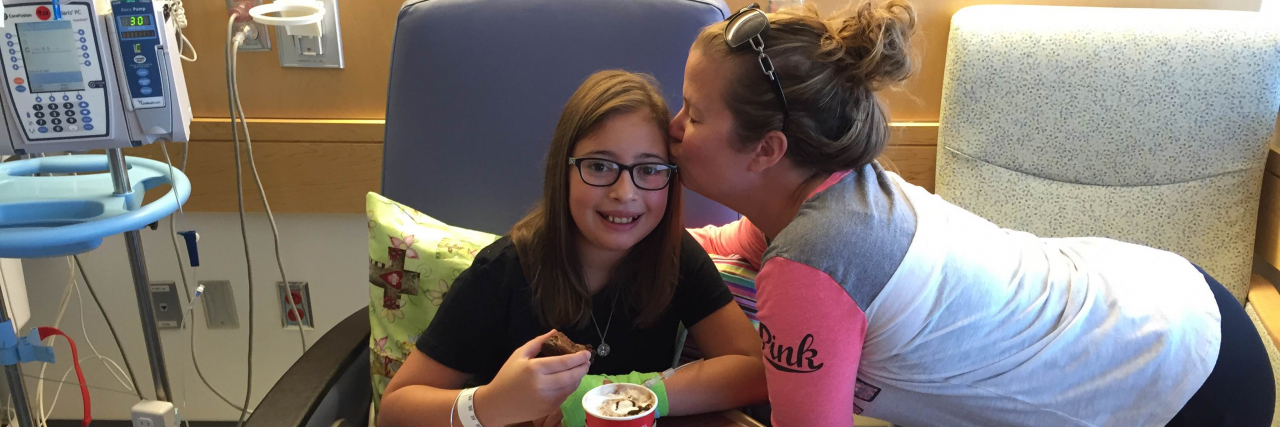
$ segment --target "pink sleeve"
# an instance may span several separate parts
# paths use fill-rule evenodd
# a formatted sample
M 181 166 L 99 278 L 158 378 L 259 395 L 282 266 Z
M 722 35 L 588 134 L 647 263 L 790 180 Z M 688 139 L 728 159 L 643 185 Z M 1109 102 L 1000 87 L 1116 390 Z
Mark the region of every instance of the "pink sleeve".
M 752 265 L 758 268 L 767 245 L 763 233 L 744 217 L 738 220 L 722 226 L 709 225 L 702 228 L 688 230 L 698 243 L 710 254 L 726 256 L 731 255 L 737 255 L 743 257 Z
M 866 329 L 866 316 L 845 290 L 827 274 L 812 267 L 777 256 L 767 263 L 757 277 L 759 317 L 773 425 L 777 427 L 816 426 L 849 427 L 853 426 L 855 381 Z

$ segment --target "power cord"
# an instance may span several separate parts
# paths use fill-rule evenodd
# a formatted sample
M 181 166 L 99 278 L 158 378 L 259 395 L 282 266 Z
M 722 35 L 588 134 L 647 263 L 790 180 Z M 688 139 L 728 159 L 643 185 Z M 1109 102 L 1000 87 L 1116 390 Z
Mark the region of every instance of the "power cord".
M 232 87 L 230 92 L 233 97 L 236 108 L 245 136 L 245 143 L 250 170 L 256 184 L 264 210 L 268 218 L 272 233 L 275 258 L 282 280 L 286 285 L 286 300 L 291 310 L 297 317 L 298 328 L 301 347 L 304 354 L 307 348 L 303 318 L 303 313 L 299 310 L 292 296 L 292 286 L 285 273 L 282 260 L 278 227 L 266 196 L 255 161 L 251 139 L 247 122 L 247 117 L 244 112 L 238 92 L 238 81 L 236 69 L 236 62 L 237 58 L 233 55 L 232 62 Z
M 193 44 L 186 38 L 184 30 L 189 25 L 185 12 L 184 6 L 182 0 L 171 0 L 170 5 L 171 13 L 174 20 L 177 35 L 179 36 L 179 55 L 184 61 L 191 62 L 195 62 L 198 58 L 198 54 Z M 189 47 L 192 57 L 187 57 L 184 53 Z
M 60 327 L 70 300 L 71 293 L 74 285 L 74 270 L 68 258 L 68 271 L 67 284 L 62 295 L 59 300 L 60 305 L 57 316 L 55 318 L 54 327 Z M 37 405 L 40 410 L 40 424 L 43 426 L 48 416 L 44 406 L 44 377 L 49 364 L 42 364 L 39 375 L 41 378 L 37 383 L 36 393 L 37 395 Z M 55 339 L 50 341 L 50 347 L 56 343 L 56 336 Z M 12 309 L 7 309 L 8 313 L 13 313 Z
M 113 360 L 107 357 L 101 355 L 92 342 L 86 328 L 84 309 L 84 303 L 81 292 L 78 286 L 75 289 L 81 321 L 81 328 L 86 342 L 96 357 L 102 361 L 104 368 L 106 368 L 118 382 L 128 390 L 132 392 L 134 389 L 126 380 L 130 378 L 127 372 Z M 120 375 L 125 376 L 122 379 Z
M 87 290 L 89 290 L 91 297 L 94 301 L 103 317 L 106 324 L 121 354 L 122 359 L 128 372 L 128 377 L 133 386 L 133 390 L 140 400 L 145 400 L 140 391 L 137 381 L 137 377 L 111 320 L 104 308 L 92 285 L 87 273 L 77 255 L 73 255 L 72 257 L 84 283 Z
M 196 326 L 190 290 L 186 280 L 184 263 L 177 245 L 175 220 L 171 214 L 170 221 L 170 233 L 183 283 L 184 289 L 184 296 L 187 302 L 188 310 L 189 327 L 191 335 L 188 342 L 190 348 L 193 364 L 197 368 L 197 373 L 208 388 L 221 398 L 225 403 L 232 403 L 215 390 L 204 378 L 199 368 L 194 346 L 194 333 Z M 187 371 L 184 367 L 181 372 L 182 411 L 186 413 L 187 405 Z M 189 153 L 189 141 L 182 141 L 182 164 L 180 168 L 185 174 Z M 199 285 L 197 267 L 192 265 L 193 273 L 193 281 Z M 172 164 L 166 149 L 162 147 L 167 162 L 171 168 Z M 190 418 L 183 417 L 183 423 L 186 427 L 190 427 Z M 185 27 L 185 13 L 183 13 L 182 20 Z M 180 0 L 178 7 L 181 8 Z
M 136 397 L 135 393 L 131 390 L 119 389 L 89 385 L 87 387 L 92 390 L 96 390 L 124 395 L 131 397 Z M 63 380 L 50 377 L 43 378 L 47 381 L 69 385 L 78 385 L 77 383 L 65 381 L 65 375 Z M 95 356 L 87 356 L 79 359 L 82 365 L 98 358 Z M 34 374 L 23 373 L 22 376 L 32 380 L 38 380 L 42 378 Z M 68 368 L 69 371 L 74 369 L 72 368 Z
M 137 389 L 137 383 L 133 380 L 131 367 L 127 374 L 112 360 L 101 355 L 94 347 L 85 328 L 84 304 L 79 288 L 76 283 L 75 276 L 76 267 L 78 259 L 74 265 L 71 257 L 67 257 L 68 273 L 68 281 L 60 300 L 59 312 L 54 323 L 59 326 L 65 315 L 70 299 L 70 293 L 74 290 L 77 296 L 82 332 L 86 340 L 95 355 L 81 359 L 74 355 L 74 348 L 72 358 L 73 366 L 66 371 L 59 382 L 47 412 L 43 404 L 44 392 L 45 372 L 49 364 L 43 364 L 39 375 L 32 378 L 38 379 L 37 392 L 40 411 L 39 426 L 47 427 L 48 418 L 56 406 L 63 384 L 66 384 L 66 377 L 74 370 L 81 378 L 80 386 L 84 392 L 89 388 L 95 388 L 84 383 L 80 367 L 85 362 L 95 359 L 101 360 L 105 368 L 127 389 L 129 394 L 136 395 L 141 401 L 143 397 Z M 5 411 L 6 423 L 14 421 L 17 416 L 10 396 L 6 402 Z M 7 287 L 4 276 L 3 266 L 0 264 L 0 287 Z M 132 387 L 117 375 L 117 370 L 133 383 Z M 51 347 L 56 344 L 56 335 L 51 335 L 48 342 Z M 5 299 L 3 302 L 9 312 L 13 313 L 12 308 Z M 122 391 L 103 388 L 102 390 L 117 392 Z M 124 357 L 123 348 L 119 347 L 123 358 Z M 114 327 L 111 331 L 115 337 Z M 125 359 L 127 367 L 129 362 Z M 117 346 L 119 342 L 117 336 Z M 113 365 L 115 370 L 111 370 Z M 52 329 L 56 330 L 57 326 Z
M 233 14 L 229 19 L 227 29 L 227 40 L 226 59 L 228 68 L 227 73 L 227 83 L 229 91 L 228 106 L 230 111 L 233 130 L 235 168 L 237 191 L 238 212 L 240 221 L 240 227 L 246 260 L 249 287 L 248 298 L 248 343 L 246 367 L 246 395 L 236 427 L 242 427 L 246 418 L 252 392 L 253 339 L 254 331 L 254 292 L 252 266 L 245 222 L 245 216 L 242 175 L 240 153 L 239 128 L 235 126 L 236 112 L 234 108 L 234 74 L 235 64 L 234 59 L 240 44 L 245 37 L 244 33 L 233 35 L 235 24 L 238 14 Z
M 100 360 L 108 371 L 114 377 L 128 390 L 136 395 L 140 400 L 144 399 L 139 390 L 130 366 L 127 373 L 113 360 L 101 355 L 93 344 L 85 327 L 84 302 L 79 288 L 76 284 L 75 275 L 77 269 L 84 275 L 83 268 L 77 268 L 80 264 L 78 258 L 67 257 L 68 271 L 68 286 L 54 328 L 58 328 L 65 313 L 65 310 L 70 299 L 70 291 L 74 291 L 77 298 L 81 321 L 81 331 L 95 356 L 79 359 L 80 363 L 94 359 Z M 62 384 L 70 373 L 71 369 L 67 370 L 62 377 L 62 381 L 56 389 L 53 398 L 47 411 L 44 405 L 44 393 L 45 371 L 50 364 L 44 364 L 41 368 L 37 385 L 37 404 L 40 408 L 39 426 L 47 427 L 49 418 L 52 414 L 61 392 Z M 107 318 L 107 323 L 116 341 L 126 365 L 130 365 L 110 320 Z M 50 341 L 50 346 L 55 344 L 56 336 L 51 336 Z M 121 379 L 116 370 L 126 377 Z M 87 276 L 85 274 L 84 279 L 88 287 Z M 124 380 L 132 381 L 132 386 Z M 98 303 L 99 308 L 103 307 Z
M 189 316 L 192 320 L 193 324 L 189 333 L 190 351 L 193 363 L 197 374 L 199 378 L 209 390 L 215 394 L 218 398 L 236 410 L 243 411 L 252 414 L 253 410 L 246 410 L 244 406 L 237 405 L 215 388 L 211 384 L 204 375 L 199 364 L 196 349 L 196 342 L 194 308 L 198 302 L 203 292 L 203 285 L 197 285 L 197 288 L 194 299 L 188 298 L 189 303 L 188 308 Z M 198 268 L 194 268 L 192 273 L 198 275 Z
M 56 406 L 62 387 L 67 384 L 79 385 L 67 382 L 67 377 L 75 370 L 74 366 L 66 369 L 59 380 L 48 379 L 48 380 L 57 382 L 58 386 L 55 390 L 55 394 L 49 409 L 51 415 Z M 85 386 L 88 388 L 132 395 L 132 390 L 125 392 L 119 390 L 89 386 Z M 95 359 L 103 360 L 103 358 L 96 356 L 89 356 L 79 359 L 79 363 L 82 365 Z M 44 427 L 48 426 L 47 420 L 41 420 L 40 426 Z M 39 380 L 46 380 L 47 378 L 40 377 Z
M 66 378 L 75 370 L 74 366 L 67 369 L 59 379 L 55 379 L 33 375 L 23 374 L 23 377 L 39 380 L 44 380 L 56 382 L 60 385 L 55 390 L 55 395 L 49 408 L 50 414 L 56 406 L 62 387 L 67 384 L 78 385 L 80 384 L 67 382 Z M 133 390 L 122 390 L 110 388 L 92 386 L 86 384 L 85 388 L 106 392 L 117 393 L 133 397 L 135 394 Z M 12 408 L 12 403 L 11 398 L 7 404 L 11 407 L 7 408 L 10 414 L 10 420 L 15 420 L 11 425 L 17 425 L 16 421 L 16 414 Z M 79 359 L 79 363 L 82 365 L 95 359 L 102 360 L 104 357 L 94 356 L 88 356 Z M 43 427 L 47 427 L 47 420 L 43 420 L 38 425 Z
M 247 26 L 239 32 L 234 31 L 238 14 L 234 14 L 228 19 L 226 56 L 227 66 L 228 104 L 233 130 L 238 212 L 242 242 L 244 248 L 249 289 L 248 298 L 248 335 L 246 369 L 246 392 L 244 404 L 237 408 L 241 411 L 236 427 L 242 427 L 249 410 L 252 393 L 252 386 L 254 334 L 254 282 L 250 249 L 248 242 L 244 203 L 242 164 L 240 157 L 240 126 L 235 125 L 238 119 L 244 128 L 246 149 L 252 174 L 271 226 L 276 260 L 282 279 L 286 287 L 286 294 L 291 296 L 291 287 L 284 269 L 279 247 L 279 233 L 254 161 L 251 138 L 239 98 L 236 69 L 236 61 L 239 48 L 249 33 L 253 31 L 252 26 Z M 304 353 L 307 347 L 301 313 L 291 297 L 285 297 L 290 307 L 298 318 L 300 342 Z M 209 384 L 200 370 L 194 356 L 195 340 L 193 323 L 191 334 L 191 347 L 198 374 L 206 385 L 227 403 L 232 403 Z M 185 270 L 179 265 L 186 295 L 191 296 L 190 288 L 185 276 Z M 170 237 L 181 265 L 181 256 L 176 243 L 176 237 Z M 172 163 L 162 142 L 162 147 L 172 175 Z M 188 311 L 194 316 L 194 302 L 188 299 Z M 188 147 L 184 146 L 184 168 L 186 163 Z M 171 216 L 170 227 L 174 228 L 174 220 Z M 197 286 L 197 300 L 201 287 Z
M 224 395 L 210 383 L 203 373 L 195 349 L 195 330 L 197 326 L 194 314 L 194 307 L 204 287 L 198 284 L 198 267 L 192 267 L 193 275 L 192 281 L 197 284 L 194 301 L 186 274 L 186 264 L 183 260 L 177 239 L 176 213 L 169 217 L 169 224 L 171 241 L 177 261 L 187 306 L 190 332 L 189 343 L 191 356 L 197 375 L 204 385 L 221 400 L 236 410 L 244 411 L 244 407 L 234 403 Z M 161 142 L 162 152 L 170 169 L 170 174 L 172 177 L 172 161 L 163 142 Z M 189 143 L 183 143 L 183 164 L 180 169 L 185 171 L 189 150 Z M 250 409 L 249 414 L 254 413 Z

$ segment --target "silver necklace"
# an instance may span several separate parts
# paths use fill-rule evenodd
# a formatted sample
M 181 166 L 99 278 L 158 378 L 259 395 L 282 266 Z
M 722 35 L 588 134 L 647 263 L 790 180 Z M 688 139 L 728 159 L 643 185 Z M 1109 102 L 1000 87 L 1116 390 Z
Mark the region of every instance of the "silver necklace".
M 593 308 L 591 311 L 592 321 L 595 328 L 600 339 L 600 345 L 597 347 L 596 352 L 599 356 L 604 357 L 610 353 L 610 347 L 605 341 L 612 319 L 616 305 L 617 298 L 620 292 L 615 292 L 615 296 L 611 304 L 610 314 L 603 334 L 598 327 L 598 322 L 595 317 Z

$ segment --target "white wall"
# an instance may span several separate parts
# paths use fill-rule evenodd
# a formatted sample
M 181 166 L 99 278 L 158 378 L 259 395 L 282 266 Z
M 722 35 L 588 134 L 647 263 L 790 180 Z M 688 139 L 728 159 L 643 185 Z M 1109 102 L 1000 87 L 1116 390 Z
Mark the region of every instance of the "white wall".
M 291 281 L 309 281 L 317 328 L 307 333 L 309 345 L 339 321 L 368 305 L 367 258 L 367 220 L 360 214 L 335 215 L 277 215 L 285 267 Z M 182 229 L 194 228 L 201 234 L 199 279 L 229 279 L 233 284 L 241 327 L 233 330 L 210 330 L 205 328 L 201 308 L 197 308 L 197 340 L 202 370 L 222 393 L 237 402 L 244 400 L 248 314 L 247 274 L 236 213 L 191 213 L 179 224 Z M 275 288 L 279 275 L 274 259 L 270 230 L 264 214 L 248 215 L 255 282 L 255 338 L 252 406 L 256 404 L 301 354 L 297 331 L 282 329 Z M 145 397 L 154 397 L 150 370 L 141 332 L 133 283 L 123 239 L 119 235 L 106 239 L 101 247 L 80 257 L 128 352 Z M 203 387 L 194 373 L 187 345 L 188 330 L 161 330 L 174 400 L 180 404 L 186 398 L 184 418 L 195 420 L 234 420 L 240 415 Z M 30 326 L 54 324 L 58 299 L 65 286 L 68 272 L 64 258 L 30 259 L 23 262 L 32 312 Z M 111 376 L 99 361 L 83 365 L 91 391 L 94 419 L 128 419 L 129 409 L 138 400 Z M 174 281 L 181 286 L 172 246 L 167 233 L 167 222 L 162 222 L 160 230 L 142 232 L 151 281 Z M 85 306 L 85 326 L 99 351 L 123 365 L 105 323 L 81 283 Z M 80 419 L 81 406 L 73 372 L 63 390 L 52 419 Z M 91 353 L 80 329 L 81 319 L 74 294 L 60 328 L 77 341 L 82 359 Z M 56 346 L 58 363 L 49 367 L 44 377 L 57 380 L 70 365 L 70 351 L 62 340 Z M 28 377 L 26 383 L 35 413 L 35 379 Z M 37 376 L 41 366 L 30 363 L 22 368 L 27 375 Z M 46 381 L 46 406 L 52 398 L 55 382 Z

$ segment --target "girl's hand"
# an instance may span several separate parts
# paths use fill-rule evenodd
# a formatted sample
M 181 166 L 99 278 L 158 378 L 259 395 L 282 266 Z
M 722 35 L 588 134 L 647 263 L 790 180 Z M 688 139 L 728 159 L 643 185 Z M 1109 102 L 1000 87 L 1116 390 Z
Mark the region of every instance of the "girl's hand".
M 531 340 L 514 352 L 500 370 L 491 383 L 476 391 L 476 410 L 485 425 L 506 425 L 540 418 L 558 410 L 561 403 L 576 390 L 589 369 L 590 353 L 586 351 L 561 356 L 537 358 L 544 341 L 556 331 L 553 330 Z

